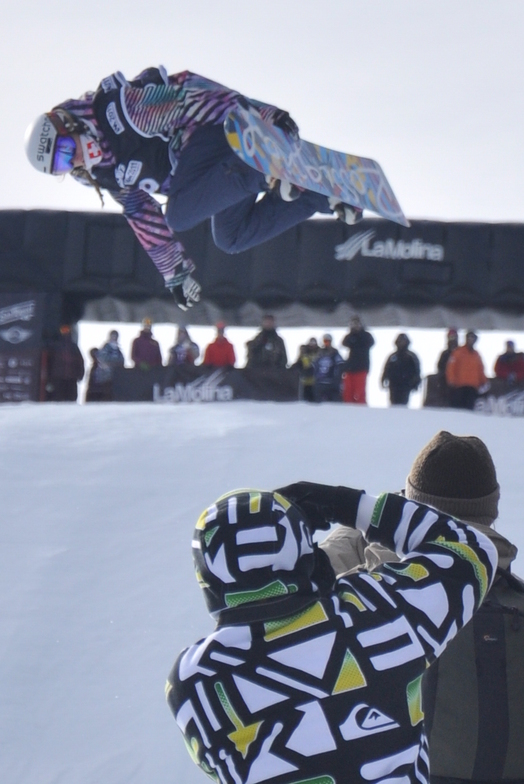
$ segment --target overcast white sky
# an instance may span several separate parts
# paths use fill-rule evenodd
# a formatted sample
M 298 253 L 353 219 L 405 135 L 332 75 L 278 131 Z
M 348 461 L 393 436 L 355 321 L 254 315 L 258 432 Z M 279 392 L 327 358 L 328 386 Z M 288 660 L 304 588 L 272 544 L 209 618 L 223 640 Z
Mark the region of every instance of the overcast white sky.
M 67 0 L 27 1 L 6 4 L 2 14 L 2 46 L 0 52 L 3 110 L 0 156 L 1 171 L 0 208 L 100 209 L 96 193 L 71 181 L 56 181 L 31 169 L 22 150 L 25 128 L 36 116 L 61 101 L 95 88 L 103 77 L 117 69 L 131 78 L 144 67 L 163 63 L 171 73 L 190 68 L 249 95 L 287 108 L 297 120 L 305 139 L 379 160 L 408 217 L 517 221 L 524 220 L 522 129 L 524 117 L 523 77 L 524 3 L 520 0 L 264 0 L 257 5 L 241 0 L 160 0 L 148 3 L 131 0 L 91 0 L 85 4 Z

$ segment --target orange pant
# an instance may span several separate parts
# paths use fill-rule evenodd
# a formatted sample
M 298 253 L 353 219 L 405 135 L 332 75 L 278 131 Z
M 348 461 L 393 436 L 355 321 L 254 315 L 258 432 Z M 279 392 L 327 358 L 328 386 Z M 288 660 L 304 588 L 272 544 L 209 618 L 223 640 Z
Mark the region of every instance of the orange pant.
M 362 372 L 347 373 L 343 374 L 342 396 L 343 402 L 357 404 L 366 404 L 366 389 L 367 371 L 360 371 Z

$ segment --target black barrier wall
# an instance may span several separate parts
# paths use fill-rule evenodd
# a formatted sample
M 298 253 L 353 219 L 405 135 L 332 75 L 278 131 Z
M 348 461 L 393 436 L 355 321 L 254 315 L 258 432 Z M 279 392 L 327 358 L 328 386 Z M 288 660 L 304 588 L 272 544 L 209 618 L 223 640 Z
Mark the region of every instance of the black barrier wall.
M 180 235 L 198 270 L 196 276 L 202 285 L 204 299 L 222 308 L 234 308 L 251 301 L 266 309 L 296 302 L 328 312 L 342 302 L 358 307 L 392 304 L 415 306 L 441 305 L 456 308 L 486 308 L 524 314 L 524 224 L 494 224 L 413 220 L 410 229 L 379 219 L 366 219 L 353 228 L 331 219 L 313 219 L 250 251 L 232 256 L 218 250 L 213 242 L 208 222 Z M 169 299 L 160 276 L 121 215 L 115 213 L 0 210 L 0 292 L 33 291 L 62 297 L 62 312 L 79 319 L 86 302 L 108 295 L 124 301 L 139 301 L 151 298 Z

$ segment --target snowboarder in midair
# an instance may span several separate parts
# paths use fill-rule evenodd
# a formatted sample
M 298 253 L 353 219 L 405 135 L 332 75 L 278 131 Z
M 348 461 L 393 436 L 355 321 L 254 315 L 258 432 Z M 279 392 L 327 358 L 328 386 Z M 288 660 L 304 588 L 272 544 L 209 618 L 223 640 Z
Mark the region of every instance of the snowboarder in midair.
M 80 182 L 95 187 L 97 191 L 107 190 L 124 209 L 124 215 L 182 310 L 200 300 L 200 286 L 192 276 L 195 266 L 174 233 L 192 228 L 207 218 L 212 218 L 212 232 L 216 246 L 229 253 L 241 252 L 274 237 L 318 212 L 333 214 L 351 224 L 362 217 L 362 210 L 349 205 L 337 204 L 321 194 L 300 189 L 288 182 L 274 180 L 251 168 L 238 158 L 228 145 L 222 126 L 230 111 L 239 105 L 257 110 L 265 121 L 272 123 L 292 136 L 298 136 L 298 127 L 287 111 L 246 97 L 237 92 L 189 71 L 168 75 L 163 67 L 146 69 L 130 82 L 119 72 L 104 78 L 95 91 L 86 93 L 78 100 L 66 100 L 36 119 L 26 133 L 26 151 L 31 164 L 41 172 L 57 175 L 69 173 Z M 168 196 L 165 214 L 153 194 Z

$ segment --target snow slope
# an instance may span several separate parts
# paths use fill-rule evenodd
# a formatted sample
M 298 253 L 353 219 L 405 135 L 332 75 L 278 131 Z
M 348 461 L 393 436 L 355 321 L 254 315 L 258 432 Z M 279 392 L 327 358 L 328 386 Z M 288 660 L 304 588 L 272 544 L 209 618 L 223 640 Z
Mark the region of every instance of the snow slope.
M 192 572 L 190 543 L 193 526 L 201 510 L 224 491 L 241 486 L 272 487 L 301 478 L 364 487 L 370 492 L 401 488 L 415 454 L 438 429 L 483 437 L 494 456 L 502 489 L 501 518 L 498 529 L 522 547 L 515 571 L 524 573 L 524 529 L 521 522 L 523 420 L 494 418 L 458 411 L 364 409 L 350 406 L 237 402 L 229 404 L 158 406 L 147 404 L 1 406 L 0 411 L 3 515 L 0 524 L 0 739 L 0 781 L 13 784 L 154 784 L 204 782 L 204 775 L 193 766 L 163 696 L 164 681 L 179 650 L 207 633 L 212 627 Z

